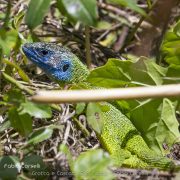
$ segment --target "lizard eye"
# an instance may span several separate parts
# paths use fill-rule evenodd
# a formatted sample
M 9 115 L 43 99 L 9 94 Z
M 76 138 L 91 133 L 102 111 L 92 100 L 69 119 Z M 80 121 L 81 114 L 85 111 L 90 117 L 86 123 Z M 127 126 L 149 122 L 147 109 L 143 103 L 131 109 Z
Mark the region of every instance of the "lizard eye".
M 64 73 L 65 72 L 68 70 L 69 66 L 69 64 L 67 64 L 63 65 L 63 69 L 62 67 Z
M 48 51 L 46 50 L 41 50 L 41 54 L 44 56 L 46 56 L 48 53 Z

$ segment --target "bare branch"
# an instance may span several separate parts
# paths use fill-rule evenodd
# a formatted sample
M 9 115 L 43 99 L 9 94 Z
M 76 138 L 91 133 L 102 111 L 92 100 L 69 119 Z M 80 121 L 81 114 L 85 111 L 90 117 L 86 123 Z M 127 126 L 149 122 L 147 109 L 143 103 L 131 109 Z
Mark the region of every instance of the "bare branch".
M 140 87 L 126 88 L 106 89 L 83 90 L 72 90 L 52 91 L 38 91 L 36 95 L 32 96 L 32 100 L 37 102 L 50 103 L 54 103 L 75 102 L 85 102 L 102 101 L 111 100 L 126 99 L 147 98 L 169 97 L 180 96 L 180 84 L 175 84 L 171 85 L 154 86 L 146 87 Z

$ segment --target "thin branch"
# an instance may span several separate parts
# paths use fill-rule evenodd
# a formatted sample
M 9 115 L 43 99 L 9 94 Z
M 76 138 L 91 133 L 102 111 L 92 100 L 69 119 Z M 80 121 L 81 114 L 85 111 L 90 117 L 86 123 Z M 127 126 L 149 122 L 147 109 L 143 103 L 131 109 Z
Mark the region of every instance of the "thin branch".
M 102 3 L 98 3 L 98 6 L 103 9 L 107 10 L 108 12 L 112 12 L 127 19 L 130 23 L 131 21 L 129 20 L 134 18 L 134 17 L 130 15 L 125 11 L 120 9 L 119 8 L 109 4 Z
M 2 74 L 5 80 L 6 80 L 12 84 L 13 84 L 20 89 L 30 95 L 33 95 L 35 92 L 30 89 L 22 84 L 20 83 L 16 80 L 4 72 L 2 72 Z M 58 106 L 54 104 L 52 104 L 51 107 L 56 110 L 59 111 L 61 111 L 61 108 Z
M 13 84 L 17 87 L 30 95 L 33 95 L 34 93 L 32 90 L 23 85 L 13 78 L 4 72 L 2 72 L 2 74 L 4 78 L 5 79 L 12 84 Z
M 114 48 L 115 52 L 119 52 L 124 45 L 125 41 L 129 31 L 129 27 L 125 26 L 122 28 L 122 30 L 121 34 L 118 39 L 118 40 L 114 46 Z
M 148 9 L 151 9 L 152 5 L 152 4 L 151 0 L 146 0 L 148 7 Z
M 180 84 L 175 84 L 171 85 L 154 86 L 144 87 L 140 87 L 126 88 L 106 89 L 83 90 L 72 90 L 66 91 L 68 90 L 56 91 L 38 91 L 36 95 L 35 95 L 31 98 L 33 101 L 47 103 L 62 103 L 67 102 L 65 103 L 72 102 L 83 102 L 104 101 L 110 100 L 127 99 L 147 98 L 151 98 L 168 97 L 180 96 Z
M 156 0 L 152 5 L 150 11 L 147 21 L 152 25 L 148 27 L 144 27 L 140 33 L 138 34 L 140 41 L 135 42 L 135 46 L 131 49 L 131 53 L 137 56 L 143 56 L 150 57 L 154 56 L 158 57 L 159 55 L 160 45 L 161 45 L 164 34 L 167 29 L 170 18 L 172 13 L 172 9 L 180 2 L 179 0 Z
M 111 32 L 116 30 L 122 26 L 122 25 L 123 24 L 119 23 L 114 25 L 109 29 L 107 29 L 104 33 L 100 35 L 101 36 L 97 38 L 96 41 L 97 42 L 101 41 L 101 40 Z
M 138 28 L 140 27 L 142 23 L 145 19 L 147 17 L 142 16 L 139 20 L 138 23 L 137 23 L 128 37 L 126 42 L 124 46 L 121 50 L 122 53 L 124 49 L 124 48 L 128 46 L 131 42 L 133 38 L 137 32 Z

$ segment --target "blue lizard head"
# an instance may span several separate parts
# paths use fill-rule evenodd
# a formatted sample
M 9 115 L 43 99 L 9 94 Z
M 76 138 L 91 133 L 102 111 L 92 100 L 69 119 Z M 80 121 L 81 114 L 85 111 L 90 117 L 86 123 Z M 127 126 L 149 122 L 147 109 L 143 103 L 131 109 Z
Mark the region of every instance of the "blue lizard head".
M 59 82 L 67 83 L 71 83 L 83 81 L 87 76 L 89 72 L 88 72 L 87 68 L 83 65 L 77 57 L 66 48 L 63 47 L 52 43 L 36 42 L 38 43 L 27 43 L 22 46 L 22 50 L 29 60 L 30 60 L 44 71 L 48 75 L 54 79 Z

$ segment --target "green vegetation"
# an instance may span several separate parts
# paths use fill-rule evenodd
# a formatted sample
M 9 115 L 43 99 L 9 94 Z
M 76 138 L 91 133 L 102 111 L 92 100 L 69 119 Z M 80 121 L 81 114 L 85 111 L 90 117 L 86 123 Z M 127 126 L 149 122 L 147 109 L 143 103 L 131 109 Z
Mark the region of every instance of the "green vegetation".
M 160 22 L 151 24 L 161 32 L 158 38 L 151 38 L 156 35 L 153 30 L 149 32 L 147 42 L 156 39 L 161 39 L 156 43 L 150 45 L 147 54 L 143 48 L 147 45 L 142 43 L 142 32 L 150 27 L 151 12 L 156 5 L 155 1 L 113 0 L 104 1 L 88 0 L 33 0 L 13 1 L 7 0 L 0 3 L 0 139 L 0 179 L 13 179 L 17 178 L 24 179 L 45 179 L 49 176 L 75 177 L 77 179 L 113 179 L 116 175 L 110 170 L 114 165 L 108 153 L 101 148 L 94 132 L 100 132 L 103 120 L 101 116 L 101 111 L 106 111 L 106 107 L 99 106 L 99 103 L 81 103 L 74 105 L 70 104 L 58 105 L 52 104 L 46 105 L 32 102 L 29 97 L 34 94 L 37 89 L 59 89 L 59 87 L 29 63 L 21 51 L 21 45 L 27 42 L 45 41 L 58 43 L 68 47 L 90 67 L 101 66 L 92 70 L 88 78 L 89 82 L 96 86 L 101 86 L 105 88 L 159 85 L 180 83 L 180 22 L 177 14 L 169 14 L 170 21 L 166 22 L 161 30 Z M 114 102 L 133 123 L 150 148 L 163 155 L 167 155 L 179 161 L 180 157 L 174 153 L 179 147 L 180 135 L 179 131 L 180 97 L 175 98 L 149 99 L 142 100 L 138 99 L 118 101 Z M 97 123 L 96 112 L 100 115 Z M 77 85 L 70 88 L 83 88 Z M 162 8 L 163 15 L 168 13 Z M 144 40 L 146 37 L 144 32 Z M 140 45 L 140 49 L 136 49 Z

